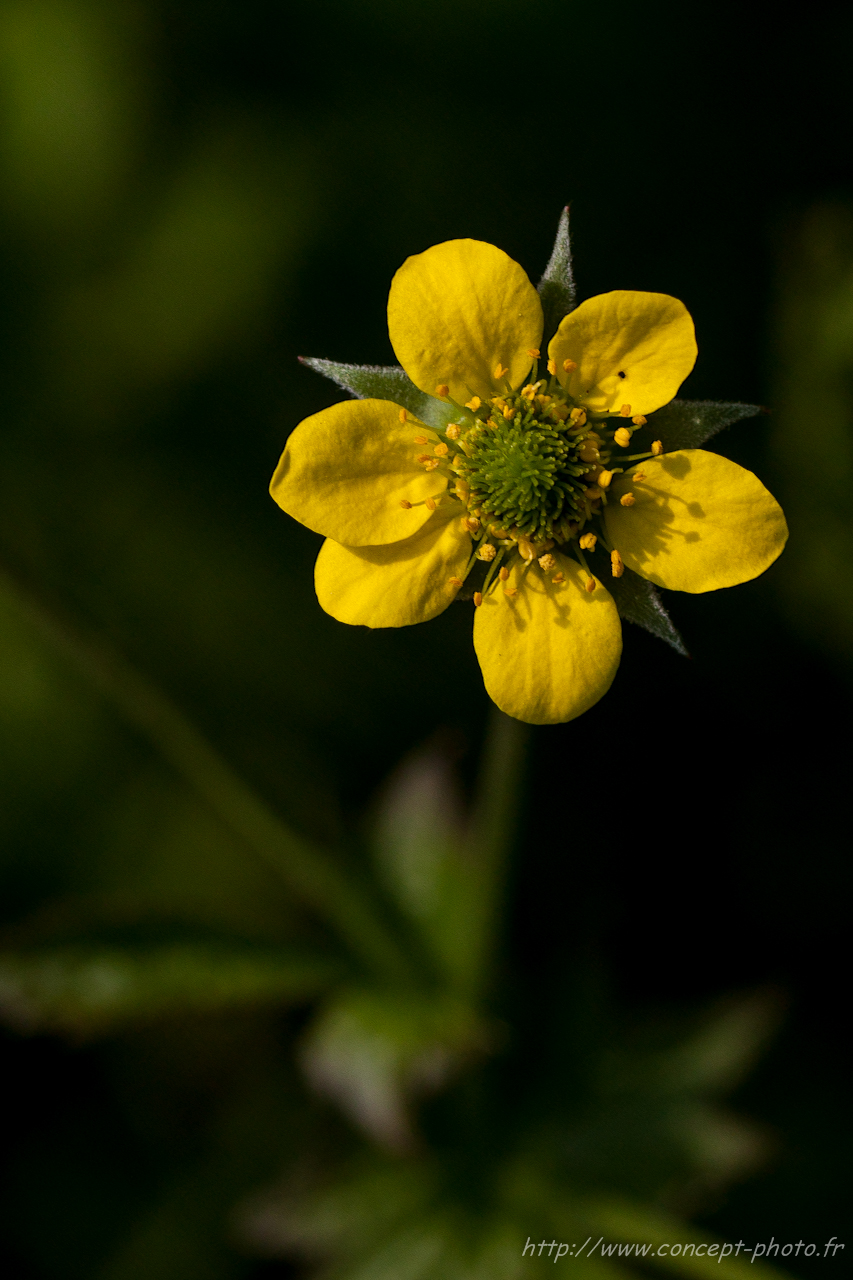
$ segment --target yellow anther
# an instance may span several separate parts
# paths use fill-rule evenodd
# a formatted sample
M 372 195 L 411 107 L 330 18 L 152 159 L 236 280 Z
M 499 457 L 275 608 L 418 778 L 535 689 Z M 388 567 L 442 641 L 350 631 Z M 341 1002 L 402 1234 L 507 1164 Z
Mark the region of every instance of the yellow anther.
M 640 414 L 632 417 L 632 421 L 633 425 L 638 426 L 645 425 L 647 421 L 646 417 Z
M 538 394 L 535 398 L 537 403 L 544 409 L 552 400 L 552 396 L 545 394 Z
M 635 498 L 632 492 L 628 492 L 620 497 L 620 504 L 624 507 L 632 507 L 635 503 Z
M 585 590 L 590 594 L 594 592 L 596 588 L 596 583 L 594 578 L 590 576 L 587 579 L 585 583 Z
M 631 408 L 630 404 L 622 404 L 620 411 L 620 417 L 631 417 Z
M 425 444 L 429 442 L 428 436 L 420 434 L 413 438 L 413 442 L 419 445 Z
M 479 607 L 482 603 L 482 592 L 475 592 L 473 596 L 473 602 L 475 607 Z
M 614 436 L 614 441 L 620 448 L 626 448 L 630 444 L 631 438 L 631 434 L 629 430 L 623 427 L 616 430 Z
M 555 376 L 556 374 L 556 361 L 552 358 L 547 361 L 547 370 L 550 375 Z
M 555 568 L 557 563 L 555 558 L 551 553 L 546 553 L 538 558 L 538 563 L 542 570 L 549 571 Z
M 505 596 L 512 598 L 517 594 L 517 588 L 513 587 L 504 588 L 504 592 Z
M 504 378 L 505 378 L 508 372 L 508 368 L 503 366 L 499 360 L 494 369 L 494 376 L 495 380 L 499 381 Z
M 457 576 L 451 576 L 448 581 L 449 585 L 457 588 L 463 586 L 463 579 Z
M 620 553 L 616 550 L 611 551 L 611 568 L 612 576 L 617 578 L 622 576 L 624 571 L 624 565 Z
M 597 460 L 599 456 L 599 451 L 593 442 L 589 441 L 585 441 L 578 452 L 578 457 L 585 462 L 593 462 Z
M 462 523 L 463 529 L 469 532 L 477 532 L 480 527 L 480 520 L 473 516 L 468 516 L 463 518 Z
M 521 395 L 528 400 L 532 400 L 536 393 L 537 388 L 535 384 L 527 384 L 522 390 Z
M 516 411 L 514 407 L 505 403 L 502 409 L 502 414 L 505 419 L 510 420 L 515 416 Z
M 535 552 L 535 547 L 527 539 L 522 537 L 518 542 L 518 549 L 520 554 L 525 561 L 530 562 L 534 558 Z
M 583 493 L 585 497 L 591 500 L 601 499 L 602 491 L 597 485 L 592 485 L 585 489 Z
M 400 507 L 406 510 L 412 509 L 412 503 L 404 499 L 400 501 Z
M 440 464 L 440 460 L 436 458 L 431 458 L 427 457 L 422 463 L 426 471 L 434 471 Z
M 429 511 L 436 511 L 436 501 L 432 497 L 428 497 L 425 501 L 425 505 Z
M 468 403 L 464 406 L 474 413 L 481 405 L 481 398 L 475 395 Z
M 455 484 L 454 489 L 455 494 L 462 502 L 467 502 L 470 492 L 469 484 L 463 479 L 458 479 Z
M 663 450 L 662 441 L 657 440 L 652 443 L 651 451 L 654 456 L 658 456 L 662 454 Z
M 442 457 L 448 454 L 449 448 L 447 444 L 443 443 L 440 443 L 435 446 L 433 451 L 436 456 Z
M 568 358 L 563 361 L 563 369 L 566 373 L 570 373 L 576 370 L 578 367 L 577 363 L 571 359 Z
M 532 358 L 537 360 L 540 356 L 540 349 L 532 348 L 527 350 L 527 354 Z
M 635 483 L 642 483 L 645 479 L 645 472 L 639 471 L 634 474 L 632 478 Z
M 591 532 L 587 532 L 580 537 L 579 545 L 582 549 L 592 551 L 594 550 L 598 539 L 597 535 Z
M 441 397 L 447 397 L 449 393 L 449 388 L 447 384 L 437 384 L 435 388 L 435 395 Z
M 610 485 L 613 478 L 613 472 L 608 470 L 602 470 L 597 477 L 598 486 L 602 489 L 607 489 Z
M 501 581 L 506 581 L 509 577 L 509 569 L 505 566 L 499 570 L 499 577 Z
M 496 548 L 491 543 L 483 543 L 478 549 L 476 553 L 477 558 L 483 561 L 488 562 L 492 561 L 496 555 Z
M 551 582 L 556 585 L 557 585 L 565 581 L 563 572 L 559 572 L 552 577 Z
M 401 408 L 399 412 L 399 419 L 401 423 L 405 423 L 407 420 L 407 412 L 405 408 Z
M 576 423 L 583 415 L 585 419 L 585 412 L 583 408 L 575 406 L 571 411 L 569 416 L 572 421 Z
M 446 434 L 449 439 L 454 440 L 458 439 L 460 435 L 460 427 L 455 424 L 450 424 L 446 430 Z

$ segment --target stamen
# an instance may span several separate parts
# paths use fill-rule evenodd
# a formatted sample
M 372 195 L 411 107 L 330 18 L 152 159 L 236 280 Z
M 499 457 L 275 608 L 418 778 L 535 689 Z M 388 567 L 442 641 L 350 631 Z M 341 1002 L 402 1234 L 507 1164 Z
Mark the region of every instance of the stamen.
M 552 358 L 547 361 L 547 365 L 546 365 L 548 373 L 552 376 L 556 375 L 556 361 Z
M 620 499 L 620 504 L 624 507 L 632 507 L 635 503 L 635 498 L 632 492 L 626 492 Z
M 506 581 L 509 577 L 510 570 L 505 566 L 500 569 L 499 573 L 499 577 L 501 581 Z
M 631 408 L 630 404 L 622 404 L 620 411 L 620 416 L 626 418 L 631 416 Z
M 523 559 L 529 562 L 534 558 L 535 550 L 532 544 L 526 538 L 520 538 L 518 542 L 518 549 Z
M 537 385 L 529 384 L 524 386 L 521 392 L 522 397 L 528 400 L 532 400 L 536 393 Z
M 478 559 L 489 562 L 495 558 L 496 550 L 495 546 L 489 543 L 483 543 L 478 549 L 476 553 Z
M 583 490 L 583 495 L 590 500 L 596 500 L 601 498 L 602 494 L 602 490 L 596 485 L 593 485 Z
M 574 407 L 571 411 L 569 416 L 572 421 L 578 425 L 582 425 L 586 420 L 586 411 L 581 407 Z
M 457 576 L 453 576 L 448 579 L 448 584 L 458 588 L 463 585 L 463 579 Z
M 465 407 L 469 409 L 471 412 L 475 412 L 481 405 L 481 399 L 475 395 L 470 401 L 466 403 Z
M 436 501 L 432 497 L 428 497 L 425 501 L 425 505 L 429 511 L 436 511 Z
M 614 436 L 614 441 L 619 447 L 624 448 L 630 444 L 631 434 L 629 430 L 623 427 L 616 430 Z
M 585 584 L 585 590 L 590 594 L 594 592 L 596 588 L 596 583 L 594 578 L 591 575 L 587 580 Z
M 399 419 L 401 423 L 405 423 L 407 420 L 407 412 L 405 408 L 401 408 L 399 412 Z
M 473 598 L 473 602 L 476 608 L 477 607 L 481 606 L 483 597 L 480 591 L 474 593 Z
M 504 404 L 502 411 L 502 415 L 505 419 L 510 420 L 515 416 L 516 412 L 515 408 L 508 404 Z
M 528 349 L 527 353 L 531 358 L 535 359 L 539 359 L 541 353 L 539 349 L 532 348 Z
M 662 442 L 659 440 L 652 442 L 651 451 L 654 456 L 658 456 L 662 454 L 663 450 Z
M 473 533 L 478 531 L 480 527 L 480 520 L 474 516 L 463 517 L 462 524 L 463 528 L 467 531 Z
M 576 370 L 578 367 L 577 363 L 571 359 L 568 358 L 563 361 L 563 369 L 566 373 L 570 373 Z
M 549 571 L 555 568 L 557 563 L 555 558 L 551 553 L 546 553 L 538 558 L 538 563 L 543 571 Z
M 579 541 L 579 544 L 582 549 L 592 551 L 594 550 L 598 539 L 597 535 L 591 532 L 584 533 Z
M 646 478 L 645 473 L 639 471 L 634 474 L 632 478 L 634 483 L 639 483 L 643 482 Z
M 449 388 L 447 384 L 440 384 L 436 384 L 435 391 L 436 396 L 444 398 L 448 396 L 449 392 Z
M 557 586 L 565 580 L 563 572 L 558 572 L 552 577 L 551 582 Z
M 496 381 L 499 381 L 506 377 L 509 368 L 503 366 L 499 360 L 494 369 L 494 377 Z
M 607 489 L 610 485 L 612 481 L 614 472 L 608 470 L 602 470 L 597 477 L 597 484 L 602 489 Z
M 612 576 L 618 578 L 622 576 L 624 571 L 624 564 L 618 550 L 614 549 L 611 553 L 611 568 Z
M 462 501 L 467 503 L 470 493 L 470 488 L 466 480 L 459 478 L 456 482 L 454 488 L 455 495 Z
M 419 459 L 424 467 L 425 471 L 434 471 L 440 464 L 440 460 L 436 458 L 431 458 L 427 456 L 425 459 Z
M 442 457 L 447 455 L 449 451 L 448 445 L 444 443 L 439 443 L 434 447 L 433 452 L 436 456 Z
M 597 460 L 599 456 L 599 452 L 595 444 L 591 441 L 587 440 L 578 451 L 578 456 L 582 461 L 589 462 L 593 462 Z
M 429 442 L 428 436 L 420 434 L 413 438 L 413 442 L 419 445 L 425 444 Z
M 406 510 L 412 509 L 413 504 L 404 499 L 399 502 L 400 507 Z
M 455 424 L 450 424 L 446 430 L 446 434 L 449 439 L 454 440 L 458 439 L 460 435 L 460 427 Z
M 645 425 L 647 421 L 646 417 L 640 414 L 632 417 L 632 421 L 633 425 L 638 426 Z
M 514 587 L 504 588 L 504 592 L 505 596 L 510 597 L 514 597 L 517 593 L 518 589 Z

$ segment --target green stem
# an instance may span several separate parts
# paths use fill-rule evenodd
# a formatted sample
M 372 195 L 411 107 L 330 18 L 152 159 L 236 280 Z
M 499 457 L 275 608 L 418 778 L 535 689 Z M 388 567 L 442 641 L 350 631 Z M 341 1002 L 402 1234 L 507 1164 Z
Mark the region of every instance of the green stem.
M 83 635 L 36 600 L 0 568 L 0 588 L 7 592 L 24 616 L 49 640 L 159 753 L 207 803 L 234 835 L 268 863 L 310 909 L 334 928 L 362 961 L 386 974 L 399 975 L 405 962 L 398 947 L 390 938 L 367 895 L 324 850 L 289 829 L 248 786 L 176 707 L 125 659 L 101 641 Z

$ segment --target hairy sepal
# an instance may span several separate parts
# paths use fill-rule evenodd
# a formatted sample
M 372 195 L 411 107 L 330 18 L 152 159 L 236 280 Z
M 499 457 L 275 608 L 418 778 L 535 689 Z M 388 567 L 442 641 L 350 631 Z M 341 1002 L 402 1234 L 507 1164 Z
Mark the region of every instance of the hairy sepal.
M 563 317 L 576 307 L 576 290 L 573 276 L 569 224 L 569 206 L 561 214 L 552 254 L 538 287 L 544 315 L 544 326 L 541 350 L 545 352 Z
M 660 439 L 666 452 L 687 448 L 697 448 L 723 429 L 739 421 L 768 412 L 763 407 L 749 404 L 706 401 L 692 401 L 675 399 L 648 417 L 648 428 L 654 439 Z
M 642 627 L 667 643 L 683 656 L 690 656 L 681 636 L 670 617 L 655 586 L 626 567 L 621 578 L 606 578 L 606 586 L 613 597 L 619 613 L 622 618 Z
M 417 420 L 439 431 L 460 417 L 460 409 L 419 390 L 401 367 L 346 364 L 321 358 L 299 357 L 301 363 L 331 380 L 356 398 L 388 400 L 404 408 Z

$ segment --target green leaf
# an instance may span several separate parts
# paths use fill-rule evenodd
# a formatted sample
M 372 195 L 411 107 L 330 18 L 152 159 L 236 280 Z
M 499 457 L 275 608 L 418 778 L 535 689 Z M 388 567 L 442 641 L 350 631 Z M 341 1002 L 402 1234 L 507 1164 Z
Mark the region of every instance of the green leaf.
M 31 952 L 6 953 L 0 957 L 0 1017 L 6 1024 L 27 1031 L 91 1032 L 106 1030 L 118 1024 L 189 1011 L 206 1011 L 303 1000 L 326 988 L 336 975 L 336 966 L 323 958 L 266 948 L 220 944 L 185 943 L 141 949 L 78 945 Z
M 763 407 L 749 404 L 706 401 L 691 401 L 675 399 L 649 417 L 648 428 L 654 438 L 661 440 L 666 451 L 698 447 L 722 429 L 736 422 L 767 412 Z
M 633 623 L 642 627 L 669 644 L 683 656 L 689 657 L 688 651 L 680 634 L 672 622 L 655 586 L 626 567 L 621 578 L 608 579 L 606 585 L 616 603 L 620 616 Z
M 544 315 L 542 347 L 544 351 L 564 316 L 574 309 L 576 302 L 576 293 L 572 267 L 569 221 L 569 206 L 562 211 L 552 254 L 538 287 Z
M 406 409 L 421 422 L 440 431 L 452 421 L 461 421 L 465 414 L 459 408 L 420 391 L 400 366 L 378 366 L 346 364 L 320 358 L 300 357 L 300 362 L 331 380 L 355 397 L 388 400 Z

